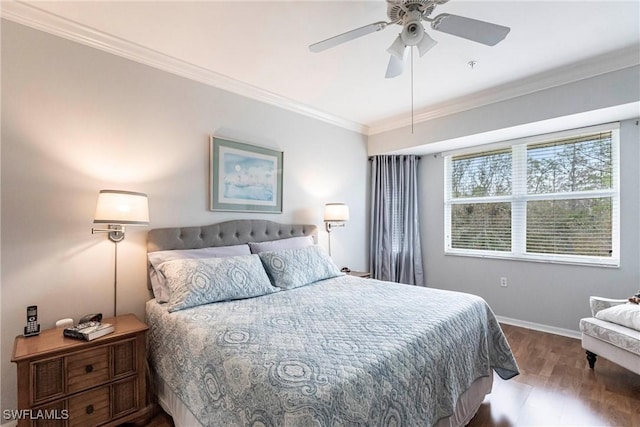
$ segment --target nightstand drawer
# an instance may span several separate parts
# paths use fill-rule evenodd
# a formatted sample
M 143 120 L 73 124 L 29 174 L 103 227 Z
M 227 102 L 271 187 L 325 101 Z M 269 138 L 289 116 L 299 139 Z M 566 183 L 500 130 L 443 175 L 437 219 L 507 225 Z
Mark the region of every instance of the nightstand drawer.
M 31 427 L 73 427 L 78 426 L 82 427 L 99 425 L 113 419 L 122 417 L 141 409 L 138 386 L 136 376 L 80 393 L 65 400 L 61 400 L 54 403 L 38 407 L 33 412 L 37 414 L 48 414 L 48 417 L 34 418 L 31 422 Z
M 100 347 L 98 348 L 73 354 L 69 356 L 49 359 L 32 363 L 33 387 L 32 401 L 34 405 L 49 399 L 84 390 L 108 381 L 110 377 L 109 362 L 109 347 Z
M 108 381 L 110 377 L 109 362 L 109 347 L 100 347 L 98 348 L 77 353 L 67 357 L 67 393 L 74 393 Z
M 69 399 L 68 401 L 69 417 L 69 421 L 68 425 L 71 427 L 95 426 L 110 420 L 110 386 L 107 385 L 87 392 L 82 393 Z

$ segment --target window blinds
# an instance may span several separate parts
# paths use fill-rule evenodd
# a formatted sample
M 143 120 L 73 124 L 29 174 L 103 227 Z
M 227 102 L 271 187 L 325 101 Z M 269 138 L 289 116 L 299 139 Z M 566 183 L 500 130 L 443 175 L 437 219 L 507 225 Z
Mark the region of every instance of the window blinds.
M 572 136 L 563 135 L 557 139 L 547 137 L 542 141 L 532 141 L 494 150 L 445 157 L 445 222 L 446 234 L 445 251 L 453 253 L 506 256 L 539 260 L 617 264 L 619 259 L 619 230 L 618 136 L 617 126 L 595 132 L 581 131 Z

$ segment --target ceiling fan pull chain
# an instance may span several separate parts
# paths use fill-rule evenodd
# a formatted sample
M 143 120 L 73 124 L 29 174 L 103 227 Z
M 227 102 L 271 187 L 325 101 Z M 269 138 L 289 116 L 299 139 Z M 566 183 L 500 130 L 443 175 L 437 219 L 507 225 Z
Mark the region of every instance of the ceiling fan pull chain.
M 413 58 L 413 47 L 411 47 L 410 50 L 410 74 L 411 102 L 411 132 L 413 135 L 414 131 L 414 87 L 413 89 L 414 81 Z

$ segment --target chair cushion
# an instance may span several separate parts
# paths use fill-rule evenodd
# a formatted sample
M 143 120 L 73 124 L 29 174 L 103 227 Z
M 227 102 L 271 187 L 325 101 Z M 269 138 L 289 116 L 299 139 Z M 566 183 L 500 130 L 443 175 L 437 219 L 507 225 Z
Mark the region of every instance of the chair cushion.
M 591 317 L 592 318 L 584 318 L 580 320 L 580 331 L 585 334 L 601 340 L 640 356 L 640 332 L 633 329 L 616 324 Z
M 595 316 L 598 319 L 614 323 L 631 328 L 637 331 L 640 331 L 640 305 L 631 303 L 627 303 L 605 309 L 598 312 Z

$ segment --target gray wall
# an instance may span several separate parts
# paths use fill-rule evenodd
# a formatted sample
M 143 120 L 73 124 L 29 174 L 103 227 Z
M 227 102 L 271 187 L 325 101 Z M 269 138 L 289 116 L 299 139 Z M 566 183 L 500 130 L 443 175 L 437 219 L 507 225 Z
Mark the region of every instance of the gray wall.
M 421 186 L 421 226 L 427 286 L 432 287 L 467 292 L 479 295 L 487 301 L 497 315 L 555 328 L 577 331 L 579 319 L 590 315 L 588 299 L 591 294 L 614 298 L 628 298 L 640 288 L 639 252 L 640 242 L 639 186 L 640 182 L 640 135 L 636 120 L 627 120 L 621 123 L 620 134 L 621 174 L 621 257 L 620 268 L 615 268 L 569 265 L 444 255 L 444 161 L 441 155 L 424 155 L 420 162 Z M 499 277 L 508 277 L 508 287 L 499 287 Z
M 639 114 L 640 90 L 640 66 L 636 65 L 557 86 L 549 87 L 545 89 L 429 120 L 415 125 L 413 134 L 407 126 L 368 137 L 368 151 L 370 155 L 383 154 L 394 152 L 434 152 L 448 150 L 473 144 L 494 142 L 509 138 L 515 138 L 569 129 L 594 124 L 606 123 L 616 117 L 633 118 Z M 536 80 L 534 75 L 530 80 L 522 82 L 525 87 L 527 82 Z
M 470 144 L 498 142 L 510 137 L 528 136 L 612 121 L 615 117 L 623 118 L 620 131 L 621 175 L 621 259 L 619 268 L 567 265 L 444 255 L 444 160 L 441 155 L 425 154 L 420 162 L 420 214 L 424 264 L 427 286 L 473 293 L 485 298 L 498 316 L 531 327 L 576 336 L 580 318 L 590 315 L 588 302 L 590 294 L 614 298 L 627 298 L 640 288 L 640 136 L 637 119 L 640 114 L 640 66 L 635 65 L 618 70 L 597 75 L 567 84 L 554 86 L 524 95 L 419 123 L 412 134 L 407 127 L 370 136 L 368 140 L 369 155 L 396 152 L 437 152 Z M 505 288 L 499 286 L 500 277 L 507 277 L 509 285 Z
M 145 192 L 149 195 L 151 227 L 207 224 L 235 218 L 264 218 L 280 222 L 322 224 L 323 204 L 330 201 L 349 203 L 352 221 L 332 235 L 332 253 L 337 265 L 366 269 L 367 232 L 366 227 L 367 168 L 366 137 L 340 128 L 179 77 L 3 20 L 2 23 L 1 261 L 1 409 L 16 407 L 16 368 L 10 362 L 13 339 L 23 331 L 26 305 L 38 304 L 41 327 L 50 329 L 57 319 L 69 317 L 76 319 L 88 312 L 112 313 L 114 245 L 103 235 L 90 234 L 98 190 L 111 188 Z M 284 213 L 279 215 L 208 212 L 208 138 L 212 134 L 284 151 Z M 118 311 L 144 317 L 144 302 L 150 297 L 146 287 L 145 256 L 146 228 L 128 227 L 126 240 L 118 245 Z M 326 247 L 327 235 L 320 226 L 319 242 Z
M 420 162 L 421 231 L 426 284 L 431 287 L 474 293 L 485 298 L 498 315 L 528 326 L 576 336 L 579 319 L 590 314 L 588 300 L 590 294 L 625 299 L 640 288 L 640 137 L 637 123 L 640 99 L 640 66 L 636 65 L 602 74 L 416 124 L 413 135 L 407 127 L 370 136 L 368 140 L 369 155 L 396 152 L 436 152 L 466 145 L 501 141 L 508 135 L 520 137 L 608 122 L 617 116 L 628 119 L 621 123 L 621 264 L 619 268 L 567 265 L 444 255 L 444 161 L 441 155 L 424 154 Z M 499 286 L 499 277 L 507 277 L 509 285 L 505 289 Z

